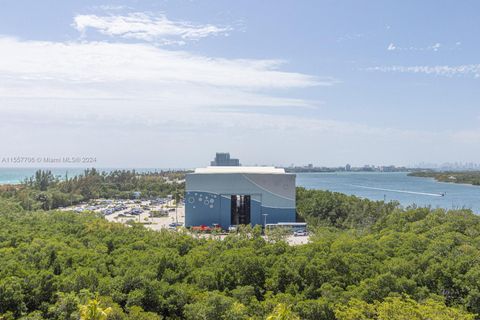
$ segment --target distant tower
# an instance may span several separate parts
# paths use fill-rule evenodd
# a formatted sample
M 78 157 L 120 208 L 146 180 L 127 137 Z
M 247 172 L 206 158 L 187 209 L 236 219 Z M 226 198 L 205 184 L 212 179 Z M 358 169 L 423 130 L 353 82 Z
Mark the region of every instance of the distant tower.
M 211 166 L 240 166 L 240 164 L 239 159 L 230 158 L 230 154 L 228 153 L 216 153 L 216 155 L 214 161 L 211 161 Z
M 348 163 L 345 167 L 345 171 L 351 171 L 351 165 L 349 164 Z

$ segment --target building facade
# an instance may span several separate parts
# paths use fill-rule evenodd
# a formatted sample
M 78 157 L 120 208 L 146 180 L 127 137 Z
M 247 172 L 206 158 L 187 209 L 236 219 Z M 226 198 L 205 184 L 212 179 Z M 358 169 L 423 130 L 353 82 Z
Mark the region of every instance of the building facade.
M 260 225 L 282 222 L 295 222 L 296 218 L 295 189 L 295 175 L 285 173 L 284 169 L 269 167 L 208 167 L 197 169 L 186 177 L 185 212 L 185 223 L 187 227 L 193 226 L 218 224 L 225 228 L 231 225 L 245 224 Z

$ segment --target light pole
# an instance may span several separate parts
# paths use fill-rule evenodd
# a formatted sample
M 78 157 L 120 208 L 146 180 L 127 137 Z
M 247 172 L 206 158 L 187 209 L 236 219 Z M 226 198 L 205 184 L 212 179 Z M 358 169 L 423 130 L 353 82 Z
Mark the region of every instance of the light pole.
M 178 199 L 179 197 L 178 192 L 178 188 L 176 185 L 175 194 L 175 212 L 176 226 L 178 226 Z
M 177 203 L 178 194 L 177 187 L 175 187 L 175 228 L 178 224 L 178 212 L 177 214 L 178 202 Z
M 262 214 L 264 217 L 264 230 L 266 227 L 267 218 L 268 214 Z

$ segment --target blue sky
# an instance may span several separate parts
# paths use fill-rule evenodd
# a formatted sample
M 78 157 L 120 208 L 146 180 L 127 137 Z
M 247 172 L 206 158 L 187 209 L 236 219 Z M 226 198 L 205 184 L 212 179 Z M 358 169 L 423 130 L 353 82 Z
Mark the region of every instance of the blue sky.
M 0 157 L 21 156 L 95 156 L 99 166 L 140 167 L 192 167 L 206 165 L 216 151 L 229 151 L 245 164 L 290 164 L 343 165 L 384 164 L 411 165 L 421 162 L 477 162 L 480 155 L 480 60 L 478 1 L 135 1 L 17 1 L 1 1 L 0 22 L 0 135 L 8 138 L 0 140 Z

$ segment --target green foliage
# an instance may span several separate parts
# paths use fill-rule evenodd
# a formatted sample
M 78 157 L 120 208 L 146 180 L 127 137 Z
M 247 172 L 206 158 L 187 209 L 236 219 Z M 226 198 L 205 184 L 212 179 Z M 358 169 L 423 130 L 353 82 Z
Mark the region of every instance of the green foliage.
M 78 308 L 79 300 L 77 296 L 73 293 L 67 293 L 59 292 L 55 303 L 49 307 L 48 312 L 50 318 L 54 319 L 75 320 L 79 318 Z
M 112 311 L 111 307 L 105 308 L 100 307 L 100 302 L 96 299 L 90 299 L 85 305 L 81 305 L 80 308 L 80 320 L 107 320 L 108 316 Z
M 145 312 L 141 307 L 135 306 L 131 308 L 130 309 L 130 310 L 128 318 L 130 320 L 160 320 L 163 318 L 162 317 L 154 313 L 150 312 Z
M 285 304 L 281 303 L 275 307 L 275 308 L 272 313 L 267 316 L 266 320 L 300 320 L 300 318 L 292 311 L 290 307 Z
M 285 241 L 287 237 L 291 235 L 292 231 L 288 228 L 278 227 L 274 227 L 276 228 L 267 229 L 265 233 L 268 240 L 274 242 Z
M 16 316 L 23 314 L 27 310 L 26 307 L 25 296 L 23 292 L 22 283 L 22 279 L 14 276 L 11 276 L 0 279 L 0 314 L 10 311 Z
M 61 180 L 49 171 L 38 170 L 32 178 L 26 179 L 21 186 L 9 186 L 0 191 L 2 197 L 12 199 L 26 210 L 36 210 L 40 209 L 47 210 L 73 205 L 83 201 L 101 198 L 113 198 L 134 199 L 134 192 L 140 192 L 143 197 L 163 197 L 172 193 L 178 201 L 183 193 L 184 183 L 175 182 L 184 177 L 184 173 L 178 172 L 140 173 L 135 171 L 119 170 L 108 172 L 100 172 L 95 169 L 87 169 L 83 174 L 71 178 L 67 176 Z
M 222 320 L 247 319 L 247 315 L 244 306 L 239 303 L 236 303 L 234 299 L 227 297 L 222 294 L 215 292 L 208 292 L 200 297 L 197 302 L 185 306 L 185 318 L 189 320 Z
M 427 170 L 429 171 L 421 171 L 413 172 L 409 173 L 409 176 L 433 178 L 438 181 L 445 182 L 457 183 L 466 184 L 470 184 L 480 186 L 480 171 L 466 171 L 462 172 L 454 171 L 447 171 L 441 172 L 433 171 Z
M 0 198 L 0 214 L 5 213 L 17 213 L 23 211 L 22 207 L 16 203 L 6 200 Z
M 299 190 L 299 204 L 305 217 L 319 227 L 312 229 L 311 243 L 299 246 L 290 246 L 283 241 L 265 241 L 258 228 L 245 227 L 223 239 L 196 238 L 183 232 L 151 231 L 138 225 L 128 226 L 108 222 L 94 214 L 50 211 L 24 211 L 7 196 L 0 204 L 0 319 L 36 319 L 72 320 L 86 315 L 85 310 L 95 310 L 89 317 L 109 309 L 107 320 L 150 319 L 219 319 L 223 320 L 260 319 L 304 319 L 308 320 L 367 319 L 474 319 L 474 314 L 480 314 L 480 218 L 467 210 L 450 211 L 419 208 L 402 209 L 394 204 L 385 204 L 331 193 Z M 371 217 L 368 223 L 360 220 Z
M 306 320 L 336 320 L 334 312 L 326 301 L 321 299 L 317 299 L 315 300 L 306 300 L 298 302 L 294 309 L 295 312 L 299 315 L 301 319 Z
M 393 202 L 385 203 L 382 201 L 372 201 L 334 192 L 314 190 L 308 190 L 298 186 L 296 195 L 297 201 L 297 211 L 311 226 L 331 226 L 339 228 L 365 228 L 370 227 L 376 223 L 379 219 L 388 215 L 398 207 L 398 202 Z
M 443 303 L 430 299 L 426 300 L 425 302 L 419 303 L 409 298 L 404 298 L 397 297 L 393 298 L 387 298 L 382 302 L 377 302 L 370 304 L 360 300 L 354 299 L 344 306 L 340 306 L 335 310 L 335 314 L 338 320 L 362 320 L 364 319 L 387 320 L 473 320 L 474 316 L 454 307 L 448 307 Z

